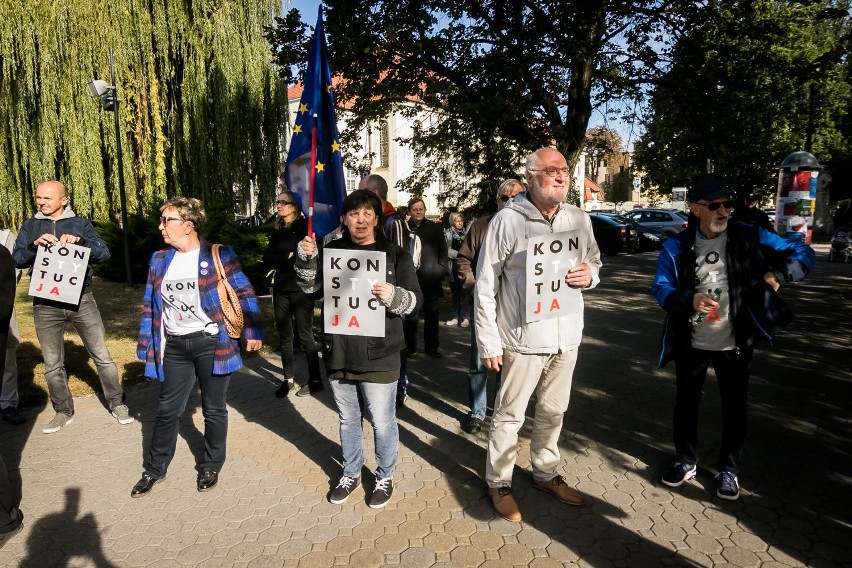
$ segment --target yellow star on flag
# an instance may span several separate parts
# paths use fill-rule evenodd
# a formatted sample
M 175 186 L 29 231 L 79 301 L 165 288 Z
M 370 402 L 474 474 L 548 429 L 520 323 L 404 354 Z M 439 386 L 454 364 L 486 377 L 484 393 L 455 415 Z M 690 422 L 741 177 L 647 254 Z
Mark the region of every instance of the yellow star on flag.
M 316 170 L 317 172 L 321 172 L 324 171 L 324 164 L 318 161 L 316 164 Z
M 300 124 L 296 124 L 294 127 L 294 135 L 298 134 L 302 132 L 302 127 Z
M 332 152 L 338 152 L 340 147 L 339 143 L 335 140 L 331 145 Z
M 308 111 L 308 109 L 307 104 L 300 104 L 299 111 L 301 113 L 307 113 Z

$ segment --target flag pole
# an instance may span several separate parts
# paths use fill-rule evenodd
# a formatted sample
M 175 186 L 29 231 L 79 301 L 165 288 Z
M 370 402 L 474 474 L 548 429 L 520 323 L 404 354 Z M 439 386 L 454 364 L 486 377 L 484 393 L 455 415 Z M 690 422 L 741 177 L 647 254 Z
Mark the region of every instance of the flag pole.
M 307 230 L 308 236 L 313 236 L 313 219 L 314 209 L 315 187 L 316 168 L 317 156 L 317 128 L 318 118 L 317 113 L 313 113 L 312 122 L 311 133 L 312 131 L 311 148 L 310 181 L 309 189 L 308 210 L 308 226 Z

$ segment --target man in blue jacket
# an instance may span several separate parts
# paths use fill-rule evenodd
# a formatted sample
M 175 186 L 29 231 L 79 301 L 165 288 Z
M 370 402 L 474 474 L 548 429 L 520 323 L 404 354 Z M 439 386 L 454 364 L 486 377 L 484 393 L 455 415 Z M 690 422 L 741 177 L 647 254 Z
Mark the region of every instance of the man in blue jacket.
M 674 417 L 675 462 L 662 477 L 663 484 L 676 488 L 697 474 L 698 408 L 708 367 L 713 365 L 719 387 L 723 417 L 722 440 L 717 466 L 717 497 L 734 501 L 739 497 L 738 471 L 747 426 L 747 388 L 753 356 L 755 329 L 748 305 L 749 290 L 764 281 L 776 290 L 781 284 L 801 280 L 815 264 L 815 253 L 808 245 L 787 240 L 757 225 L 731 221 L 734 192 L 720 179 L 705 179 L 696 184 L 690 195 L 690 220 L 688 228 L 666 242 L 660 256 L 652 289 L 659 304 L 666 312 L 660 368 L 675 360 L 677 390 Z M 775 251 L 770 259 L 763 256 L 763 250 Z
M 76 216 L 68 204 L 66 187 L 60 181 L 48 180 L 36 187 L 36 202 L 38 210 L 34 216 L 24 221 L 15 243 L 13 258 L 19 269 L 32 267 L 39 245 L 57 243 L 61 246 L 69 243 L 87 247 L 91 249 L 84 286 L 79 305 L 75 306 L 38 298 L 33 298 L 33 317 L 44 360 L 45 374 L 49 395 L 56 415 L 41 432 L 48 434 L 54 433 L 73 421 L 74 408 L 64 365 L 64 330 L 67 322 L 73 323 L 96 366 L 103 390 L 112 415 L 123 425 L 134 421 L 123 401 L 123 393 L 116 366 L 105 344 L 105 331 L 97 305 L 89 288 L 92 278 L 91 263 L 106 262 L 110 257 L 109 251 L 89 220 Z

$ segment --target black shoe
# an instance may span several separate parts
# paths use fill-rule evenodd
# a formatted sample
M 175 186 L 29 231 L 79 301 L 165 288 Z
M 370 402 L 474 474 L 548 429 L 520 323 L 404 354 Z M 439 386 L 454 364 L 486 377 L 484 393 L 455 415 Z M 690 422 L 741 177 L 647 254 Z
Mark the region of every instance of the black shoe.
M 723 471 L 716 475 L 717 485 L 717 497 L 728 500 L 737 500 L 739 496 L 739 488 L 736 474 L 727 471 Z
M 418 352 L 416 348 L 406 348 L 406 355 L 410 357 L 416 355 Z
M 345 502 L 353 491 L 359 486 L 361 482 L 360 477 L 351 478 L 344 475 L 340 479 L 338 485 L 329 493 L 329 501 L 333 504 L 341 504 Z
M 23 520 L 24 516 L 21 510 L 13 507 L 11 514 L 16 512 L 16 518 L 4 527 L 0 527 L 0 548 L 15 535 L 23 529 Z
M 21 414 L 14 405 L 9 407 L 4 408 L 0 411 L 0 415 L 2 415 L 2 419 L 9 423 L 13 425 L 19 425 L 23 424 L 27 421 L 26 417 Z
M 475 434 L 480 432 L 482 428 L 483 422 L 480 418 L 472 417 L 464 427 L 465 432 L 471 434 Z
M 376 509 L 385 507 L 390 500 L 393 492 L 393 477 L 387 477 L 389 478 L 376 479 L 376 484 L 368 503 L 369 507 Z
M 204 470 L 198 475 L 197 484 L 197 491 L 202 492 L 207 491 L 213 488 L 218 483 L 218 472 L 211 470 Z
M 136 498 L 140 497 L 149 492 L 160 479 L 158 478 L 154 478 L 147 474 L 143 474 L 142 478 L 134 486 L 131 491 L 131 497 Z
M 695 477 L 697 472 L 697 468 L 695 464 L 690 464 L 682 462 L 675 462 L 666 472 L 662 477 L 662 482 L 666 485 L 672 487 L 679 487 L 686 481 Z
M 297 391 L 296 396 L 303 397 L 315 394 L 320 392 L 324 390 L 324 386 L 321 382 L 315 383 L 308 382 L 310 383 L 304 385 Z
M 430 358 L 442 358 L 442 354 L 436 349 L 432 349 L 434 350 L 427 350 L 426 353 Z
M 280 398 L 286 398 L 290 390 L 294 387 L 294 383 L 292 379 L 285 379 L 275 393 L 275 397 Z

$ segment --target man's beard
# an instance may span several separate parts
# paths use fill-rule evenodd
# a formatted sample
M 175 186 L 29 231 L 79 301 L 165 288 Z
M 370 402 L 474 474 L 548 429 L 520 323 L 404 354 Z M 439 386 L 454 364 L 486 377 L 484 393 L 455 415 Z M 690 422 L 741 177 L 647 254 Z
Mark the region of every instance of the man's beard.
M 728 219 L 721 223 L 717 223 L 715 220 L 711 222 L 710 227 L 710 231 L 717 234 L 723 232 L 727 229 Z

